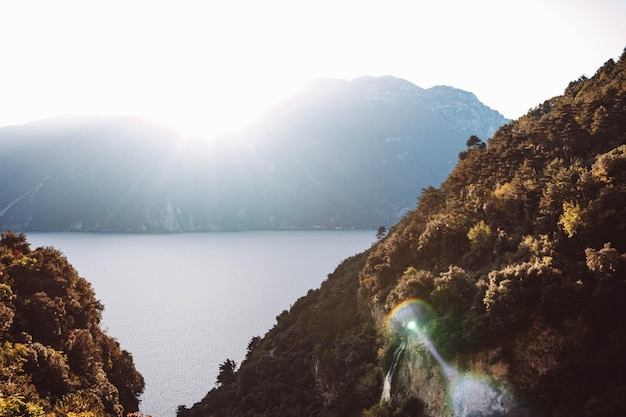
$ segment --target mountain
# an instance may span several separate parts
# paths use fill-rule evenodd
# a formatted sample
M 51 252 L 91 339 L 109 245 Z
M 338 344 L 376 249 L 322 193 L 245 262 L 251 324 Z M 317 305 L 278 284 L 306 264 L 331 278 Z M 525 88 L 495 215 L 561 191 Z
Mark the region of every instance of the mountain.
M 312 228 L 374 228 L 393 225 L 412 207 L 422 188 L 441 183 L 450 171 L 471 134 L 487 140 L 507 120 L 497 112 L 486 107 L 471 93 L 445 86 L 422 89 L 404 80 L 388 77 L 364 77 L 352 81 L 318 80 L 271 111 L 265 119 L 249 126 L 240 134 L 219 138 L 212 142 L 180 139 L 175 132 L 132 118 L 57 118 L 0 129 L 0 218 L 4 229 L 165 232 L 256 229 Z
M 278 317 L 275 325 L 265 336 L 251 338 L 245 360 L 239 365 L 228 359 L 220 366 L 216 385 L 194 407 L 179 407 L 178 417 L 219 416 L 394 416 L 465 417 L 526 416 L 623 416 L 626 412 L 626 193 L 626 50 L 618 62 L 609 61 L 591 78 L 582 77 L 570 84 L 562 95 L 545 101 L 519 119 L 500 128 L 485 146 L 474 140 L 441 186 L 423 190 L 416 208 L 408 213 L 373 247 L 342 262 L 319 289 L 312 289 Z M 377 100 L 389 100 L 384 95 L 370 93 Z

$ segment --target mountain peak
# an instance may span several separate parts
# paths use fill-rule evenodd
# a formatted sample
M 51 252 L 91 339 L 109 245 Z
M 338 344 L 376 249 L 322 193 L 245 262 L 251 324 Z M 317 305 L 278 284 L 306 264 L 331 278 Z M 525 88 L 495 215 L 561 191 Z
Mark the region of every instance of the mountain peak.
M 367 75 L 355 79 L 350 82 L 349 86 L 351 93 L 355 95 L 357 99 L 366 99 L 372 104 L 376 103 L 393 104 L 403 100 L 409 100 L 413 101 L 418 100 L 425 90 L 406 80 L 387 75 L 375 77 Z
M 399 78 L 391 75 L 373 76 L 369 75 L 365 75 L 356 78 L 350 81 L 350 83 L 355 84 L 359 84 L 363 85 L 370 84 L 374 84 L 394 89 L 399 89 L 424 90 L 424 89 L 405 79 Z
M 348 89 L 348 99 L 353 100 L 362 100 L 368 102 L 370 106 L 383 105 L 396 105 L 401 103 L 425 107 L 449 123 L 453 129 L 468 135 L 475 134 L 480 136 L 484 139 L 491 137 L 500 126 L 509 121 L 498 112 L 484 105 L 475 94 L 461 89 L 443 85 L 439 85 L 426 89 L 418 86 L 407 80 L 388 75 L 376 77 L 367 75 L 355 79 L 341 86 Z
M 469 135 L 479 132 L 484 135 L 483 139 L 489 139 L 504 122 L 510 121 L 501 114 L 485 105 L 479 100 L 475 94 L 467 91 L 449 86 L 441 85 L 437 85 L 424 91 L 423 99 L 425 104 L 430 110 L 444 118 L 457 130 L 465 132 Z

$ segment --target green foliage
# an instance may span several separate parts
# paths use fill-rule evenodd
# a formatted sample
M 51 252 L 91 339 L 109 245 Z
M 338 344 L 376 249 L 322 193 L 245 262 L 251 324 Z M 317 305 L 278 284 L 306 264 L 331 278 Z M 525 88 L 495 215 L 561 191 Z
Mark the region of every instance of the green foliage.
M 537 237 L 530 235 L 524 236 L 520 244 L 520 250 L 525 256 L 529 256 L 531 260 L 536 260 L 537 258 L 550 257 L 554 256 L 554 242 L 550 240 L 549 236 L 545 234 L 542 234 Z
M 424 408 L 424 404 L 420 399 L 413 397 L 412 397 L 395 402 L 383 402 L 375 405 L 362 414 L 363 417 L 419 417 L 425 415 Z
M 429 271 L 418 270 L 413 267 L 409 267 L 399 279 L 397 283 L 388 295 L 384 310 L 389 311 L 395 306 L 407 299 L 415 298 L 424 299 L 429 299 L 431 293 L 434 289 L 435 276 Z
M 593 176 L 603 183 L 610 184 L 616 181 L 623 181 L 626 174 L 626 145 L 622 145 L 606 153 L 598 156 L 591 168 L 591 172 Z
M 459 352 L 473 347 L 473 335 L 464 333 L 464 319 L 472 307 L 479 289 L 473 279 L 461 267 L 451 266 L 448 271 L 441 273 L 434 283 L 435 287 L 431 294 L 430 298 L 437 317 L 428 324 L 429 334 L 442 355 L 450 357 Z
M 4 336 L 11 326 L 15 315 L 13 302 L 16 296 L 14 295 L 10 286 L 9 285 L 0 283 L 0 342 L 4 340 Z
M 603 248 L 597 251 L 591 248 L 585 249 L 586 261 L 587 266 L 591 271 L 606 274 L 612 274 L 618 272 L 623 272 L 626 265 L 626 255 L 620 255 L 616 249 L 611 247 L 611 242 L 605 243 Z
M 37 272 L 38 270 L 37 266 L 38 262 L 36 258 L 30 257 L 26 255 L 23 255 L 16 258 L 11 262 L 10 266 L 18 268 L 24 268 L 25 270 Z
M 560 217 L 559 223 L 569 238 L 574 236 L 580 228 L 585 226 L 586 222 L 585 220 L 586 214 L 585 210 L 580 208 L 579 204 L 575 204 L 567 201 L 563 203 L 563 212 Z
M 495 236 L 492 231 L 490 227 L 482 220 L 481 220 L 470 228 L 467 234 L 470 244 L 472 250 L 480 253 L 484 253 L 490 249 L 495 242 Z
M 506 334 L 523 328 L 529 324 L 528 318 L 537 304 L 541 299 L 541 284 L 549 279 L 558 277 L 559 272 L 551 266 L 552 259 L 547 257 L 533 261 L 513 265 L 509 265 L 498 271 L 492 271 L 489 275 L 489 284 L 483 299 L 493 332 L 500 334 Z
M 90 284 L 78 274 L 61 253 L 53 248 L 40 248 L 31 250 L 24 234 L 2 233 L 0 247 L 0 394 L 10 393 L 10 397 L 1 397 L 0 416 L 36 416 L 46 413 L 71 417 L 93 417 L 120 416 L 125 412 L 136 411 L 144 385 L 143 378 L 135 369 L 130 353 L 120 350 L 118 342 L 105 334 L 99 325 L 103 307 L 96 298 Z
M 105 417 L 106 415 L 101 399 L 93 393 L 87 390 L 84 390 L 76 392 L 72 392 L 65 395 L 55 404 L 54 411 L 55 414 L 66 417 Z
M 5 398 L 0 391 L 0 416 L 5 417 L 38 417 L 44 414 L 44 410 L 39 406 L 25 400 L 25 398 L 21 395 L 13 394 Z

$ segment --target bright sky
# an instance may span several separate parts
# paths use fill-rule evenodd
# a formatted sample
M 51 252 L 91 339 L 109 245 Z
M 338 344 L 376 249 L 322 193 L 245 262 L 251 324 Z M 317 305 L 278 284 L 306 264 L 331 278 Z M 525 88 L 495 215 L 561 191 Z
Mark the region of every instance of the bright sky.
M 234 129 L 259 116 L 272 105 L 315 78 L 353 79 L 363 75 L 391 75 L 409 80 L 422 88 L 445 84 L 473 92 L 485 104 L 514 119 L 546 99 L 561 94 L 569 82 L 584 74 L 591 77 L 606 60 L 619 58 L 626 44 L 626 0 L 311 0 L 219 0 L 191 1 L 119 0 L 0 1 L 0 126 L 23 123 L 57 115 L 138 115 L 178 128 L 185 134 L 210 134 Z

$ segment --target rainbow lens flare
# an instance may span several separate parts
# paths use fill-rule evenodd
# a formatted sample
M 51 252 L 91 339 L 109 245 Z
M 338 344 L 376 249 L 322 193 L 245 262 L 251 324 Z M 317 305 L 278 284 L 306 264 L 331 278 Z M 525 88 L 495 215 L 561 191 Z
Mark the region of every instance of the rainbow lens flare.
M 402 302 L 393 308 L 388 314 L 385 322 L 386 330 L 388 335 L 395 335 L 399 334 L 405 336 L 408 331 L 416 332 L 421 331 L 426 323 L 434 317 L 434 312 L 427 302 L 413 297 Z
M 381 401 L 389 401 L 391 397 L 391 385 L 395 371 L 401 364 L 407 350 L 414 348 L 418 345 L 427 350 L 437 362 L 444 378 L 447 402 L 447 407 L 454 417 L 483 416 L 504 416 L 515 406 L 509 390 L 502 382 L 498 382 L 488 377 L 460 371 L 446 362 L 440 355 L 428 336 L 425 327 L 428 322 L 436 317 L 428 302 L 415 298 L 411 298 L 400 303 L 391 310 L 385 319 L 385 329 L 387 336 L 399 345 L 393 357 L 393 361 L 386 376 Z

